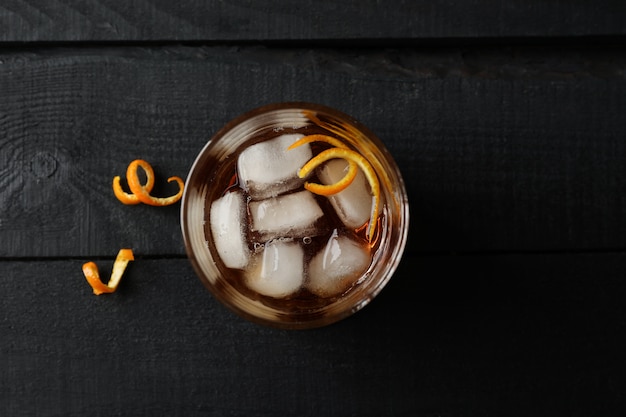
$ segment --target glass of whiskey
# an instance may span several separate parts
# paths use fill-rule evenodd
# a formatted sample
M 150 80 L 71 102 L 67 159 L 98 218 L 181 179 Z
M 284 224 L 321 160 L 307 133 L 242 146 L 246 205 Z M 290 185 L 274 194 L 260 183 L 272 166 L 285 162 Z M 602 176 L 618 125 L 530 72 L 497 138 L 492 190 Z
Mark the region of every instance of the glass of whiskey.
M 284 329 L 305 329 L 326 326 L 348 317 L 366 306 L 387 284 L 400 262 L 407 240 L 409 225 L 409 207 L 407 194 L 401 172 L 384 144 L 367 128 L 349 115 L 323 105 L 301 102 L 274 103 L 254 109 L 230 121 L 208 141 L 195 160 L 188 175 L 181 206 L 181 226 L 187 254 L 197 275 L 215 298 L 242 317 L 256 323 Z

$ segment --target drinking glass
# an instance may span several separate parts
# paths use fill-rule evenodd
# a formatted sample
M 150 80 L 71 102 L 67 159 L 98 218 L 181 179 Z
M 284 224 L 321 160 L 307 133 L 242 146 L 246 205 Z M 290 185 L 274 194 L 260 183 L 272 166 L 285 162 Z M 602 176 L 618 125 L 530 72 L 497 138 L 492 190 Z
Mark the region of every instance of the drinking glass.
M 238 315 L 255 323 L 283 329 L 308 329 L 329 325 L 350 316 L 365 307 L 386 285 L 396 270 L 405 248 L 409 225 L 409 208 L 407 194 L 401 173 L 392 156 L 379 138 L 361 123 L 345 113 L 323 105 L 303 102 L 286 102 L 272 104 L 257 108 L 235 118 L 213 135 L 197 156 L 189 172 L 181 205 L 181 225 L 186 252 L 198 277 L 214 297 Z M 303 286 L 292 294 L 278 297 L 260 294 L 246 284 L 245 278 L 250 271 L 226 267 L 216 246 L 211 226 L 211 206 L 218 199 L 234 189 L 244 188 L 237 163 L 239 156 L 250 146 L 264 142 L 285 134 L 297 137 L 316 135 L 333 138 L 368 162 L 357 166 L 361 171 L 368 168 L 378 181 L 380 190 L 377 216 L 375 220 L 369 219 L 368 226 L 374 225 L 375 231 L 371 237 L 363 226 L 353 233 L 360 234 L 360 241 L 371 256 L 365 268 L 348 288 L 338 294 L 319 296 L 306 289 L 309 262 L 315 254 L 306 251 L 323 251 L 323 244 L 309 246 L 296 239 L 304 252 Z M 337 144 L 310 143 L 314 155 Z M 249 241 L 246 248 L 253 254 L 267 244 Z M 327 210 L 331 206 L 324 201 L 332 197 L 317 194 L 313 197 Z M 249 228 L 249 204 L 241 221 L 243 229 Z M 373 187 L 369 181 L 370 192 L 367 207 L 375 203 Z M 302 210 L 293 209 L 281 215 L 287 223 L 290 215 Z M 330 223 L 337 221 L 336 215 L 329 213 Z M 244 229 L 243 236 L 248 239 L 252 233 Z M 253 200 L 246 193 L 245 204 Z M 342 256 L 343 251 L 336 251 L 334 256 Z M 271 272 L 267 278 L 273 279 Z

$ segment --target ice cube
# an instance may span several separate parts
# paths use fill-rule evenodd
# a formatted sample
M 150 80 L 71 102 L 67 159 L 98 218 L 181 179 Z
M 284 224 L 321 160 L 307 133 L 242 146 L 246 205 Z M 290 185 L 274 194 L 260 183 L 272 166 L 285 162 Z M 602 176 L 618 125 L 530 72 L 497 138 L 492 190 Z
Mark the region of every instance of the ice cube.
M 312 259 L 309 265 L 306 286 L 311 292 L 322 297 L 329 297 L 342 294 L 354 284 L 367 269 L 371 261 L 371 256 L 368 248 L 349 237 L 334 232 L 324 248 L 319 251 Z
M 249 194 L 251 198 L 257 200 L 276 196 L 296 188 L 304 181 L 297 176 L 297 171 L 313 156 L 309 143 L 290 150 L 286 149 L 304 135 L 300 134 L 286 134 L 269 140 L 255 144 L 245 149 L 238 158 L 238 172 L 241 185 Z
M 295 292 L 300 289 L 304 280 L 304 253 L 302 247 L 296 242 L 279 239 L 267 243 L 262 251 L 254 255 L 252 260 L 250 269 L 246 273 L 246 283 L 250 289 L 264 295 L 276 298 L 283 298 Z
M 356 229 L 360 227 L 369 221 L 371 209 L 373 202 L 368 183 L 362 171 L 358 169 L 356 177 L 350 185 L 344 190 L 328 197 L 340 220 L 348 227 Z M 333 159 L 328 161 L 319 168 L 317 172 L 319 179 L 322 184 L 331 184 L 335 183 L 344 177 L 347 171 L 348 163 L 342 159 Z
M 210 225 L 213 239 L 218 253 L 225 266 L 229 268 L 241 269 L 245 268 L 249 260 L 250 252 L 246 242 L 246 210 L 243 192 L 239 191 L 236 191 L 226 194 L 212 203 L 210 209 Z
M 311 192 L 306 190 L 258 201 L 250 201 L 249 206 L 251 218 L 251 231 L 259 234 L 261 240 L 265 241 L 279 237 L 301 238 L 320 234 L 316 227 L 316 221 L 323 216 L 323 212 Z

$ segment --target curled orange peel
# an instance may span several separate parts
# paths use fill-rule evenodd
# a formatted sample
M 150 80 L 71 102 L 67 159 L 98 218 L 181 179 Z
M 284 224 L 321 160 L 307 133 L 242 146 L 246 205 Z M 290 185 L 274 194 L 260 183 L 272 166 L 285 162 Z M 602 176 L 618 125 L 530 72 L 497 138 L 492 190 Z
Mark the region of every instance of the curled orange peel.
M 120 249 L 114 263 L 110 279 L 106 285 L 101 281 L 97 265 L 93 262 L 88 262 L 82 265 L 82 270 L 85 277 L 92 288 L 95 295 L 99 295 L 105 293 L 111 293 L 115 292 L 128 263 L 134 260 L 132 249 Z
M 306 182 L 304 187 L 313 193 L 326 196 L 337 193 L 348 187 L 357 175 L 357 164 L 351 160 L 347 160 L 349 166 L 345 176 L 340 180 L 333 184 L 328 185 Z M 316 142 L 324 142 L 341 149 L 349 149 L 342 141 L 327 135 L 317 134 L 313 134 L 301 138 L 288 147 L 288 151 L 307 143 Z M 312 170 L 307 172 L 305 175 L 300 175 L 302 169 L 298 174 L 299 178 L 303 178 L 309 174 Z
M 142 203 L 135 194 L 131 193 L 127 193 L 122 189 L 120 176 L 115 176 L 113 179 L 113 189 L 114 193 L 118 200 L 127 205 L 134 205 Z M 149 176 L 146 183 L 142 186 L 147 193 L 150 193 L 153 187 L 154 183 L 154 176 Z
M 307 143 L 318 142 L 324 142 L 339 148 L 349 148 L 341 141 L 333 137 L 327 135 L 317 134 L 314 134 L 305 136 L 299 139 L 288 147 L 288 150 L 290 150 Z
M 114 177 L 113 182 L 113 190 L 116 197 L 123 203 L 129 205 L 133 205 L 141 203 L 154 206 L 167 206 L 175 203 L 182 197 L 184 189 L 184 182 L 179 176 L 173 176 L 168 178 L 168 182 L 176 181 L 179 187 L 179 191 L 175 194 L 169 197 L 155 197 L 150 194 L 154 185 L 154 171 L 151 165 L 144 160 L 136 159 L 129 164 L 126 174 L 128 183 L 131 193 L 126 193 L 121 186 L 121 180 L 119 176 Z M 138 168 L 142 168 L 146 176 L 146 183 L 142 184 L 138 174 Z
M 368 240 L 371 242 L 374 236 L 378 215 L 380 200 L 380 184 L 375 171 L 368 161 L 360 154 L 350 149 L 344 148 L 334 147 L 321 152 L 307 162 L 298 172 L 298 177 L 303 178 L 323 163 L 331 159 L 341 158 L 356 163 L 362 170 L 369 183 L 373 197 L 373 201 L 370 214 L 370 219 L 368 223 L 367 232 Z M 349 184 L 342 183 L 342 179 L 327 189 L 323 189 L 324 193 L 317 193 L 323 195 L 328 196 L 339 192 L 346 188 Z M 311 184 L 305 182 L 305 188 L 312 192 L 316 193 L 315 188 L 311 189 Z
M 350 123 L 339 121 L 329 119 L 318 115 L 318 112 L 309 109 L 301 111 L 303 115 L 316 125 L 334 134 L 343 139 L 348 143 L 355 146 L 362 141 L 369 142 L 366 136 L 355 126 Z M 387 188 L 392 189 L 392 181 L 385 167 L 380 163 L 379 159 L 369 147 L 365 146 L 359 148 L 363 155 L 374 167 L 380 176 L 380 180 L 384 183 Z M 401 203 L 398 198 L 393 197 L 394 205 L 399 207 Z

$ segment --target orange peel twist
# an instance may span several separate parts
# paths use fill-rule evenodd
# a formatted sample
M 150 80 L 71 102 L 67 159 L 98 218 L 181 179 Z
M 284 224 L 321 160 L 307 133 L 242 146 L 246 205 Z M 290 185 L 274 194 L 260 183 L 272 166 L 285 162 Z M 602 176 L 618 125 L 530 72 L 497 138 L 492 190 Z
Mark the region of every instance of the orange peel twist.
M 317 126 L 321 127 L 343 139 L 348 143 L 354 146 L 361 140 L 368 141 L 367 137 L 356 127 L 350 123 L 331 120 L 318 116 L 318 112 L 311 110 L 303 110 L 302 114 Z M 362 150 L 364 156 L 374 167 L 380 176 L 380 181 L 384 183 L 388 188 L 393 189 L 393 183 L 387 171 L 376 156 L 377 155 L 365 146 Z M 398 198 L 392 195 L 393 203 L 399 207 L 401 202 Z
M 115 292 L 121 280 L 121 278 L 129 262 L 134 260 L 132 249 L 120 249 L 114 263 L 110 279 L 106 285 L 101 281 L 97 265 L 93 262 L 88 262 L 83 264 L 82 269 L 85 278 L 92 288 L 95 295 L 99 295 L 105 293 L 111 293 Z
M 325 162 L 331 159 L 344 159 L 349 163 L 350 167 L 346 175 L 341 179 L 333 184 L 325 185 L 305 182 L 304 187 L 308 190 L 318 195 L 329 196 L 340 192 L 347 188 L 352 182 L 356 175 L 356 166 L 360 167 L 369 183 L 373 199 L 368 223 L 366 232 L 370 243 L 374 237 L 378 216 L 380 201 L 380 183 L 372 165 L 359 153 L 351 149 L 338 139 L 324 135 L 310 135 L 302 138 L 292 144 L 288 149 L 292 149 L 305 143 L 309 143 L 315 141 L 324 141 L 336 147 L 324 150 L 309 160 L 305 165 L 301 167 L 297 174 L 299 178 L 306 178 L 312 171 Z
M 348 187 L 357 175 L 357 164 L 351 160 L 347 160 L 349 166 L 345 176 L 340 180 L 333 184 L 326 185 L 314 183 L 306 182 L 304 187 L 313 193 L 327 196 L 338 192 Z M 288 151 L 307 143 L 316 142 L 325 142 L 337 148 L 348 149 L 348 148 L 344 143 L 337 139 L 330 136 L 319 134 L 313 134 L 301 138 L 288 147 Z M 307 175 L 301 176 L 298 174 L 300 178 L 304 178 Z
M 120 176 L 113 177 L 113 191 L 118 200 L 127 205 L 135 205 L 141 203 L 153 206 L 165 206 L 173 204 L 180 200 L 183 194 L 184 188 L 184 182 L 180 177 L 176 176 L 168 177 L 167 182 L 176 181 L 179 187 L 179 191 L 174 195 L 167 197 L 155 197 L 150 194 L 154 185 L 154 171 L 151 165 L 143 159 L 136 159 L 129 164 L 126 174 L 128 183 L 131 193 L 127 193 L 122 189 Z M 138 168 L 142 168 L 146 176 L 146 183 L 142 184 L 138 174 Z

